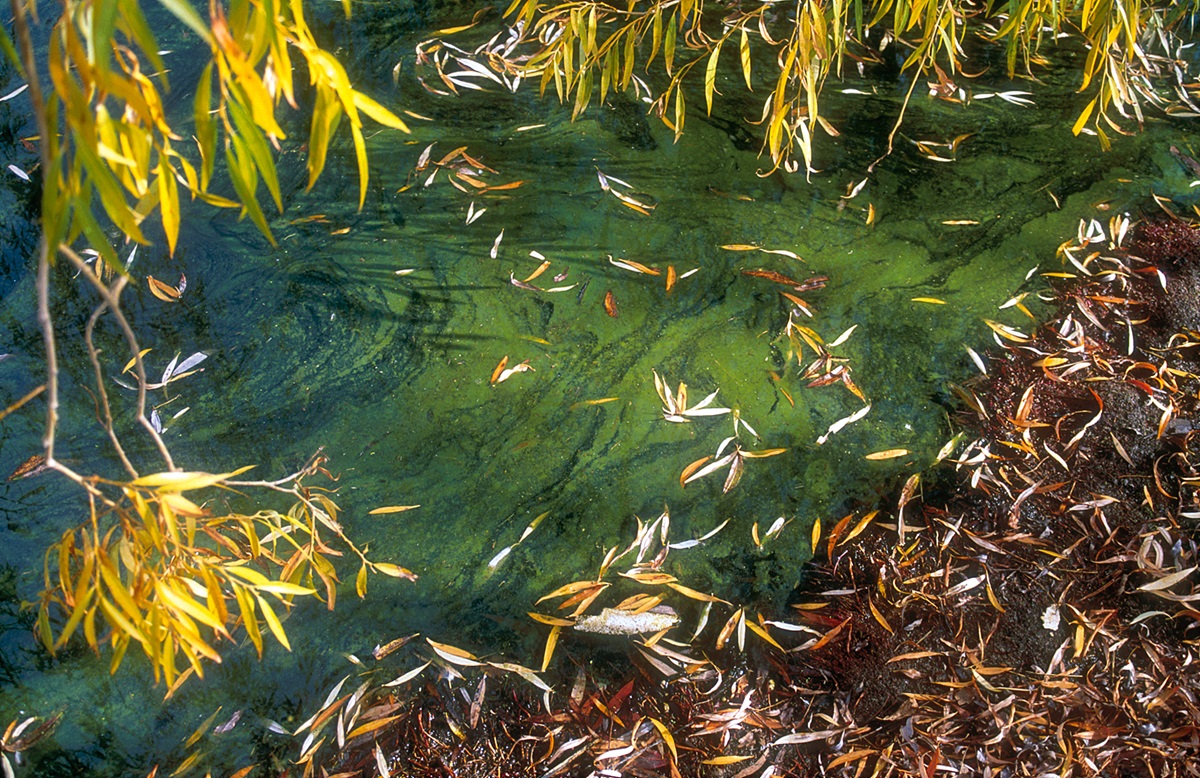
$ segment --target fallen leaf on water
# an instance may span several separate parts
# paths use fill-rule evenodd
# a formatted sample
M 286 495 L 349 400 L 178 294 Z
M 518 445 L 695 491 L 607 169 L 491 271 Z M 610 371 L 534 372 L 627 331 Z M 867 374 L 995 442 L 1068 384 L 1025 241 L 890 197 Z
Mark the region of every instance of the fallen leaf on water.
M 587 400 L 578 402 L 571 405 L 569 410 L 575 410 L 586 407 L 596 406 L 620 400 L 620 397 L 609 397 L 592 400 Z
M 623 259 L 616 259 L 610 254 L 608 258 L 609 263 L 617 267 L 641 274 L 646 274 L 656 276 L 662 274 L 658 269 L 652 268 L 632 260 Z
M 495 385 L 504 382 L 516 374 L 523 372 L 532 371 L 535 369 L 529 364 L 529 360 L 526 360 L 510 368 L 502 370 L 496 375 L 495 379 L 492 383 Z
M 398 505 L 396 506 L 387 506 L 374 509 L 368 512 L 368 515 L 379 515 L 397 513 L 419 508 L 421 505 Z
M 614 318 L 618 318 L 618 310 L 616 300 L 611 290 L 606 292 L 603 303 L 604 309 L 608 316 Z
M 754 251 L 759 250 L 760 246 L 752 244 L 727 244 L 719 247 L 723 249 L 733 251 Z
M 693 462 L 683 469 L 679 479 L 681 487 L 684 487 L 692 475 L 712 459 L 709 455 Z
M 7 479 L 9 481 L 36 475 L 48 469 L 45 464 L 46 459 L 44 455 L 40 454 L 35 454 L 26 460 L 14 470 Z
M 910 453 L 907 449 L 897 448 L 872 453 L 865 456 L 864 459 L 875 461 L 892 459 L 906 456 Z
M 916 302 L 939 305 L 946 305 L 945 301 L 938 298 L 928 297 L 915 297 L 910 300 Z
M 147 276 L 147 282 L 151 292 L 156 298 L 168 302 L 177 302 L 181 296 L 181 292 L 178 289 L 156 279 L 152 276 Z
M 766 279 L 778 283 L 790 286 L 798 286 L 802 283 L 789 277 L 772 270 L 760 269 L 752 269 L 750 270 L 742 270 L 741 273 L 748 276 Z
M 537 622 L 552 626 L 572 626 L 575 621 L 533 612 L 528 612 L 527 615 Z
M 530 274 L 527 278 L 523 279 L 523 283 L 528 283 L 541 275 L 551 266 L 551 260 L 544 260 L 534 272 Z
M 489 383 L 495 385 L 507 365 L 509 357 L 506 354 L 500 361 L 492 373 Z
M 670 292 L 676 281 L 676 272 L 673 265 L 668 265 L 666 277 L 666 292 Z
M 479 661 L 474 655 L 462 649 L 446 644 L 436 642 L 426 637 L 427 642 L 440 657 L 448 662 L 462 666 L 481 666 L 485 663 Z
M 956 220 L 946 220 L 942 222 L 943 225 L 952 226 L 967 226 L 978 225 L 980 222 L 976 220 L 964 219 L 960 219 Z

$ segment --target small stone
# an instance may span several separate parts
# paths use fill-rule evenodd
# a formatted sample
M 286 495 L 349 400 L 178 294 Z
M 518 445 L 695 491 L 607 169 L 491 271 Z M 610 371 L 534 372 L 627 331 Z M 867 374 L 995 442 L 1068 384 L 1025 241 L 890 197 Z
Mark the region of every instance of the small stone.
M 656 608 L 642 613 L 606 608 L 597 615 L 584 616 L 577 619 L 573 627 L 579 631 L 599 634 L 628 636 L 646 633 L 658 632 L 675 626 L 681 621 L 675 612 L 667 608 Z
M 1046 608 L 1042 616 L 1042 623 L 1044 628 L 1050 631 L 1057 631 L 1059 627 L 1061 619 L 1061 615 L 1057 605 L 1052 604 Z

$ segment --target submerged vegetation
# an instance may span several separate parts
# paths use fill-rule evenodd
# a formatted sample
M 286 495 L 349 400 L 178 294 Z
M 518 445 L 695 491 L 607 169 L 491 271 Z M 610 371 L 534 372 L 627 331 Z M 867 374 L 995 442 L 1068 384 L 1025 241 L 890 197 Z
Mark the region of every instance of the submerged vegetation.
M 1200 502 L 1194 416 L 1200 381 L 1200 313 L 1193 307 L 1200 270 L 1200 230 L 1174 216 L 1133 226 L 1125 217 L 1081 222 L 1078 235 L 1058 249 L 1064 269 L 1041 273 L 1050 286 L 1016 296 L 1008 308 L 1035 294 L 1056 307 L 1052 316 L 1023 330 L 997 324 L 997 348 L 978 359 L 984 374 L 961 390 L 963 429 L 937 455 L 943 469 L 907 479 L 892 510 L 865 507 L 811 534 L 813 558 L 783 617 L 765 619 L 760 610 L 687 587 L 685 552 L 712 537 L 672 542 L 669 511 L 639 529 L 629 546 L 608 551 L 595 578 L 567 584 L 543 596 L 562 615 L 528 614 L 549 630 L 540 674 L 430 640 L 422 647 L 409 636 L 377 648 L 353 693 L 341 694 L 349 676 L 330 692 L 321 708 L 297 729 L 303 775 L 721 775 L 932 775 L 939 771 L 1023 775 L 1190 775 L 1199 756 L 1196 641 L 1195 528 Z M 633 565 L 605 580 L 626 555 Z

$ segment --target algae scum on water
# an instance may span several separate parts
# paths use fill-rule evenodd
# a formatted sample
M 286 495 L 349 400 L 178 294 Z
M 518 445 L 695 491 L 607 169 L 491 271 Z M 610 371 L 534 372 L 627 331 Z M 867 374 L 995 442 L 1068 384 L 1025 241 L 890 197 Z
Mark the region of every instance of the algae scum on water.
M 856 187 L 887 134 L 877 117 L 898 107 L 907 84 L 873 96 L 829 95 L 829 117 L 843 135 L 822 141 L 813 178 L 766 171 L 733 106 L 716 103 L 713 120 L 692 116 L 682 141 L 625 95 L 569 121 L 569 110 L 528 90 L 441 98 L 419 89 L 410 57 L 417 35 L 365 37 L 378 60 L 360 65 L 386 98 L 428 118 L 409 136 L 386 132 L 370 138 L 373 190 L 359 213 L 352 151 L 335 147 L 328 177 L 305 195 L 302 160 L 288 150 L 280 162 L 287 212 L 272 223 L 280 245 L 273 249 L 246 223 L 193 207 L 184 221 L 177 260 L 158 247 L 139 254 L 136 269 L 172 283 L 185 271 L 189 284 L 178 306 L 142 294 L 129 308 L 159 370 L 175 352 L 206 352 L 204 371 L 174 384 L 167 440 L 183 467 L 221 472 L 251 462 L 264 479 L 292 472 L 321 446 L 330 458 L 346 531 L 373 554 L 419 573 L 417 583 L 372 579 L 363 602 L 352 597 L 350 567 L 336 612 L 304 605 L 286 621 L 294 652 L 270 651 L 261 666 L 245 645 L 167 704 L 136 661 L 110 679 L 102 662 L 80 651 L 52 661 L 33 648 L 22 616 L 5 619 L 2 701 L 10 708 L 68 710 L 47 774 L 83 766 L 108 775 L 181 759 L 180 744 L 214 708 L 249 711 L 226 756 L 208 755 L 216 770 L 270 744 L 269 719 L 293 730 L 348 667 L 344 658 L 413 631 L 538 666 L 546 635 L 523 615 L 548 591 L 587 575 L 670 506 L 670 536 L 653 546 L 663 569 L 694 591 L 770 611 L 783 605 L 810 554 L 817 519 L 827 527 L 929 465 L 952 434 L 950 388 L 974 371 L 966 346 L 981 352 L 992 337 L 985 318 L 1019 327 L 1024 315 L 997 307 L 1022 291 L 1037 291 L 1054 250 L 1099 205 L 1114 213 L 1184 182 L 1166 148 L 1182 134 L 1169 124 L 1152 125 L 1108 154 L 1060 129 L 1072 106 L 1069 88 L 1041 93 L 1032 107 L 991 101 L 964 108 L 917 96 L 895 152 L 865 187 Z M 34 600 L 41 583 L 41 552 L 64 530 L 59 485 L 41 477 L 10 482 L 0 563 L 13 572 L 12 599 Z M 24 278 L 3 302 L 9 351 L 36 362 L 26 316 L 33 279 Z M 64 455 L 90 459 L 104 443 L 87 409 L 64 421 Z M 9 471 L 38 449 L 36 420 L 5 432 Z M 63 356 L 73 381 L 89 377 L 85 353 Z M 967 135 L 946 163 L 926 152 Z M 395 94 L 387 94 L 387 70 L 405 57 Z M 695 628 L 701 607 L 689 600 L 683 627 Z M 420 508 L 371 516 L 371 509 L 402 504 Z M 122 367 L 114 337 L 110 370 Z

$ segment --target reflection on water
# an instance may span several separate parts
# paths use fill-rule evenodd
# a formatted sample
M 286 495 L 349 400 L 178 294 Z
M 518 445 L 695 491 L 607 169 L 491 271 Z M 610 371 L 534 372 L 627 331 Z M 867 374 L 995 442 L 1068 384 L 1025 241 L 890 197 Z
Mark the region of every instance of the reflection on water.
M 719 118 L 692 117 L 683 141 L 621 100 L 571 123 L 564 109 L 531 93 L 435 101 L 406 77 L 394 99 L 431 118 L 410 137 L 386 132 L 372 137 L 372 195 L 356 214 L 357 180 L 349 148 L 331 151 L 330 169 L 312 194 L 301 193 L 303 161 L 290 151 L 280 163 L 293 191 L 271 247 L 246 224 L 196 208 L 186 218 L 177 260 L 144 250 L 134 269 L 169 280 L 186 271 L 189 291 L 179 306 L 131 293 L 130 307 L 153 366 L 163 366 L 176 351 L 208 350 L 205 371 L 178 383 L 168 438 L 183 467 L 209 470 L 256 462 L 262 476 L 288 473 L 321 445 L 332 458 L 348 531 L 382 560 L 397 561 L 422 575 L 416 584 L 373 579 L 365 603 L 344 596 L 333 614 L 308 606 L 289 620 L 294 654 L 272 650 L 261 665 L 244 646 L 165 707 L 135 660 L 114 678 L 85 653 L 47 662 L 12 618 L 3 622 L 0 708 L 68 709 L 51 773 L 82 764 L 116 775 L 180 755 L 175 745 L 218 705 L 250 711 L 214 767 L 269 752 L 268 718 L 287 724 L 350 667 L 342 656 L 416 630 L 478 650 L 499 648 L 530 664 L 540 637 L 522 616 L 536 598 L 560 583 L 592 574 L 607 548 L 631 538 L 636 515 L 651 518 L 670 505 L 674 539 L 699 536 L 729 518 L 729 526 L 705 547 L 671 555 L 664 567 L 690 586 L 769 610 L 780 605 L 801 574 L 813 519 L 835 520 L 929 463 L 949 435 L 947 383 L 972 371 L 964 345 L 983 350 L 990 338 L 981 318 L 1005 318 L 995 308 L 1017 291 L 1039 288 L 1029 269 L 1054 263 L 1054 249 L 1101 201 L 1121 210 L 1155 188 L 1187 187 L 1164 153 L 1176 130 L 1159 124 L 1101 156 L 1091 140 L 1069 136 L 1070 86 L 1038 95 L 1038 108 L 1021 109 L 993 102 L 966 110 L 917 98 L 904 134 L 943 141 L 973 131 L 952 165 L 928 161 L 906 139 L 855 199 L 840 198 L 879 153 L 897 97 L 830 96 L 830 116 L 843 135 L 822 140 L 818 177 L 756 175 L 763 163 L 739 118 L 758 109 L 731 97 Z M 825 289 L 803 295 L 816 315 L 799 321 L 829 340 L 856 324 L 854 335 L 837 349 L 872 404 L 871 413 L 818 447 L 816 437 L 863 404 L 840 385 L 807 389 L 783 332 L 789 309 L 775 284 L 739 273 L 754 268 L 830 277 Z M 0 563 L 14 568 L 16 596 L 31 599 L 38 589 L 41 551 L 68 522 L 58 485 L 35 479 L 2 484 Z M 740 485 L 722 495 L 723 473 L 680 487 L 679 473 L 734 432 L 730 416 L 667 423 L 653 387 L 652 370 L 739 411 L 762 438 L 742 434 L 746 448 L 786 447 L 784 455 L 749 462 Z M 460 145 L 520 188 L 471 197 L 439 178 L 401 193 L 422 149 L 435 141 L 434 160 Z M 5 301 L 6 349 L 25 354 L 1 366 L 9 377 L 37 369 L 26 278 Z M 64 422 L 64 456 L 91 463 L 104 449 L 87 407 L 75 407 Z M 379 27 L 364 67 L 386 97 L 393 52 L 410 51 L 414 35 Z M 4 466 L 10 470 L 37 447 L 37 417 L 5 421 Z M 646 218 L 600 190 L 596 169 L 628 182 L 657 208 Z M 562 272 L 578 288 L 552 295 L 510 285 L 538 268 L 535 250 L 553 263 L 539 284 Z M 667 293 L 663 277 L 634 274 L 608 263 L 608 254 L 680 273 L 699 268 Z M 490 575 L 486 563 L 543 511 L 547 520 Z M 795 520 L 760 551 L 749 540 L 755 521 L 763 530 L 781 515 Z M 488 378 L 503 356 L 534 368 L 493 387 Z M 65 357 L 73 381 L 87 380 L 84 356 L 68 341 Z M 736 242 L 790 250 L 803 258 L 720 249 Z M 908 448 L 909 458 L 869 463 L 862 456 L 886 448 Z M 419 502 L 420 510 L 368 518 L 369 508 Z M 65 304 L 60 319 L 68 333 L 89 311 Z M 110 332 L 110 369 L 124 360 Z M 620 316 L 607 316 L 602 301 L 611 291 Z M 470 203 L 488 212 L 466 226 Z M 940 297 L 946 305 L 914 304 L 912 297 Z M 488 253 L 504 229 L 496 259 Z

